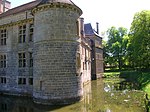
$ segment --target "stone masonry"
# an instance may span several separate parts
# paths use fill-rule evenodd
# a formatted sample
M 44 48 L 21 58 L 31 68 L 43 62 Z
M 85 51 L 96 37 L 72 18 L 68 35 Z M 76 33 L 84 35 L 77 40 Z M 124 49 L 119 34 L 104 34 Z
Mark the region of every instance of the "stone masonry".
M 25 4 L 9 10 L 1 14 L 0 15 L 0 92 L 2 93 L 14 95 L 23 95 L 33 97 L 34 102 L 49 105 L 55 105 L 68 104 L 73 103 L 82 99 L 83 93 L 83 86 L 91 80 L 91 49 L 92 51 L 90 40 L 81 35 L 82 30 L 81 23 L 79 18 L 82 13 L 81 9 L 74 4 L 71 0 L 38 0 Z

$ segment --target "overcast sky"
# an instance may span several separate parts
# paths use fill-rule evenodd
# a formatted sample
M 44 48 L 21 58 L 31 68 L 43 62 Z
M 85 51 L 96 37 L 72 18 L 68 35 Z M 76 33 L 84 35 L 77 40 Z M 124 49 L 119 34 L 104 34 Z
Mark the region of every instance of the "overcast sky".
M 150 0 L 72 0 L 75 4 L 79 6 L 83 11 L 83 13 L 82 17 L 86 18 L 85 19 L 85 23 L 92 23 L 93 27 L 97 26 L 94 24 L 97 22 L 99 22 L 100 26 L 100 32 L 102 32 L 108 29 L 109 27 L 114 26 L 118 27 L 120 26 L 125 27 L 129 29 L 134 15 L 135 13 L 140 11 L 143 10 L 150 10 Z M 10 1 L 12 5 L 10 6 L 15 7 L 17 6 L 34 0 L 7 0 Z

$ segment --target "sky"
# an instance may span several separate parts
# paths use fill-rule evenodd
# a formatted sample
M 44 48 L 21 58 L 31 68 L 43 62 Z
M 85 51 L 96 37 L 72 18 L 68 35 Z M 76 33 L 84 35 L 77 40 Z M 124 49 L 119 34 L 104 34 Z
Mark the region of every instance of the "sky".
M 91 23 L 94 29 L 96 26 L 96 22 L 100 23 L 99 24 L 100 33 L 105 31 L 112 26 L 119 27 L 124 27 L 129 29 L 135 13 L 144 10 L 150 10 L 150 0 L 72 0 L 74 3 L 82 9 L 83 13 L 81 17 L 83 17 L 86 24 L 87 23 Z M 12 8 L 34 0 L 7 0 L 11 2 L 11 4 Z

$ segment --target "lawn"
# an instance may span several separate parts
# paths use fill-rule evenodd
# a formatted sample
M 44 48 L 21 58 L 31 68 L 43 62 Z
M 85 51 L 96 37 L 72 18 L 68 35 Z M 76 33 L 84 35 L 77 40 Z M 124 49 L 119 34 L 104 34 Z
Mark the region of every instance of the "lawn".
M 118 77 L 119 77 L 120 73 L 121 72 L 105 72 L 104 75 L 105 78 Z

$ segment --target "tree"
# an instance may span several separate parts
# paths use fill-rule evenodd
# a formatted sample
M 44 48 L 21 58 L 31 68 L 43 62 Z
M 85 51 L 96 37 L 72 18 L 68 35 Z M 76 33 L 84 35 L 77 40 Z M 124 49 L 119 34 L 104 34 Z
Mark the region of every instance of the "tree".
M 133 22 L 132 22 L 129 35 L 130 43 L 128 51 L 129 51 L 129 59 L 134 67 L 144 69 L 142 68 L 147 69 L 149 69 L 150 67 L 150 11 L 142 11 L 140 12 L 139 12 L 134 15 Z
M 127 29 L 122 27 L 119 27 L 118 29 L 115 27 L 111 27 L 111 28 L 107 30 L 108 39 L 105 50 L 107 55 L 108 55 L 107 60 L 108 62 L 112 64 L 112 62 L 115 66 L 116 62 L 118 67 L 120 70 L 124 64 L 124 62 L 127 50 L 128 38 L 127 33 Z

